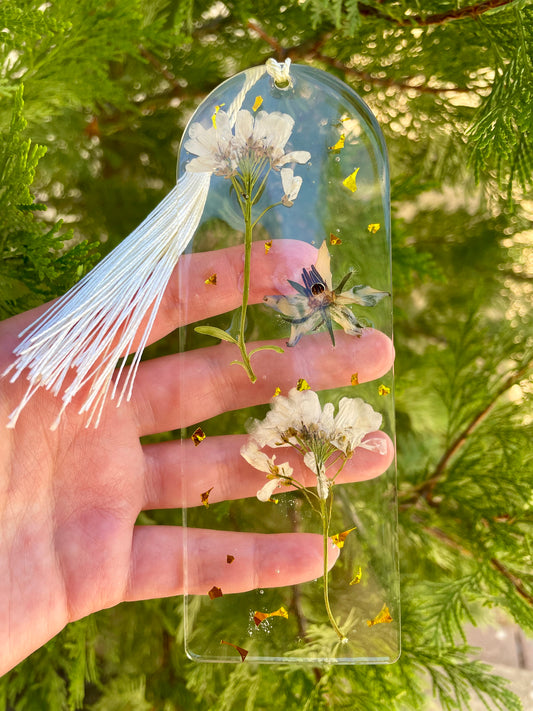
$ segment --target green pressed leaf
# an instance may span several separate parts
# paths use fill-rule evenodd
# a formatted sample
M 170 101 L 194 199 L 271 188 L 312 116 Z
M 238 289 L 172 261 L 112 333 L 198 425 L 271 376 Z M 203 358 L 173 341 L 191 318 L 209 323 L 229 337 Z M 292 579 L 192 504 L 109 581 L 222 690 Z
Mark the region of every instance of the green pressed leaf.
M 249 352 L 250 357 L 256 353 L 260 351 L 269 350 L 274 351 L 278 353 L 283 353 L 284 349 L 278 346 L 270 345 L 266 345 L 268 346 L 262 346 L 254 349 Z
M 236 339 L 221 329 L 215 327 L 205 326 L 201 326 L 193 329 L 198 333 L 211 336 L 238 345 Z

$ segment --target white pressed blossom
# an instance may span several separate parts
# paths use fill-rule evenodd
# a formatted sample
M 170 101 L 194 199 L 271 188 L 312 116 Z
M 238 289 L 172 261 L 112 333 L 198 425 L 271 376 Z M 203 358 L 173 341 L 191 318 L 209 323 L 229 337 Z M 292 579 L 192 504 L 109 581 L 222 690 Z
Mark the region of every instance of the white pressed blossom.
M 212 126 L 205 128 L 199 123 L 192 123 L 189 129 L 189 138 L 184 145 L 189 152 L 197 156 L 188 163 L 186 169 L 190 172 L 207 172 L 226 177 L 234 176 L 238 170 L 242 174 L 253 171 L 257 165 L 262 165 L 265 160 L 272 169 L 277 170 L 289 163 L 306 163 L 311 157 L 308 151 L 291 151 L 285 154 L 285 147 L 291 135 L 294 125 L 294 119 L 287 114 L 279 112 L 270 112 L 260 111 L 255 115 L 246 110 L 240 110 L 236 115 L 234 131 L 231 130 L 228 115 L 222 110 L 218 110 L 213 116 Z
M 261 501 L 268 501 L 277 487 L 283 483 L 287 484 L 292 477 L 293 469 L 287 462 L 278 465 L 275 463 L 276 455 L 270 457 L 265 453 L 251 440 L 241 448 L 241 454 L 246 461 L 252 466 L 260 471 L 266 472 L 268 480 L 262 488 L 257 493 L 257 498 Z
M 378 430 L 382 423 L 382 415 L 374 410 L 371 405 L 360 398 L 345 398 L 340 399 L 338 413 L 335 418 L 333 435 L 331 441 L 334 446 L 348 456 L 358 447 L 370 449 L 377 449 L 376 442 L 380 442 L 385 447 L 385 443 L 383 439 L 363 441 L 364 437 L 370 432 Z
M 317 494 L 320 499 L 327 499 L 332 482 L 348 458 L 350 458 L 357 447 L 372 449 L 382 454 L 386 452 L 383 441 L 377 438 L 363 441 L 367 434 L 381 428 L 382 416 L 360 398 L 341 398 L 338 411 L 335 417 L 333 403 L 326 403 L 322 409 L 317 393 L 311 390 L 300 391 L 293 387 L 287 397 L 280 395 L 273 400 L 270 410 L 262 421 L 255 420 L 250 430 L 251 442 L 240 452 L 251 463 L 251 458 L 257 461 L 256 468 L 273 474 L 270 464 L 271 460 L 260 450 L 264 447 L 294 447 L 303 457 L 303 463 L 317 476 Z M 327 477 L 327 469 L 336 463 L 338 465 L 331 477 Z M 264 459 L 259 460 L 262 453 Z
M 284 206 L 288 207 L 292 207 L 294 201 L 297 197 L 302 184 L 302 178 L 299 176 L 294 176 L 293 170 L 290 168 L 282 168 L 280 172 L 284 194 L 281 201 Z
M 237 161 L 230 122 L 227 114 L 220 109 L 216 114 L 215 124 L 208 129 L 204 128 L 201 123 L 192 123 L 189 129 L 189 139 L 185 141 L 184 146 L 186 150 L 198 156 L 187 164 L 187 171 L 194 173 L 210 173 L 221 176 L 228 177 L 236 173 Z

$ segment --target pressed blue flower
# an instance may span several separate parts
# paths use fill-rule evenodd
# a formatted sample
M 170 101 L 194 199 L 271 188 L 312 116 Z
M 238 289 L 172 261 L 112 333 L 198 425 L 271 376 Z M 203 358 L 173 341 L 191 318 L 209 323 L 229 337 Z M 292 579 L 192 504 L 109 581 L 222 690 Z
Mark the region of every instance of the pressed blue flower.
M 329 332 L 333 345 L 335 345 L 333 322 L 338 323 L 347 334 L 358 336 L 362 335 L 363 327 L 348 306 L 352 304 L 363 306 L 373 306 L 389 294 L 364 285 L 358 285 L 347 291 L 341 291 L 352 274 L 348 273 L 334 290 L 333 288 L 329 254 L 325 240 L 320 247 L 315 265 L 302 270 L 302 284 L 289 280 L 297 295 L 289 296 L 281 295 L 264 297 L 264 303 L 279 312 L 292 325 L 288 346 L 294 346 L 304 334 L 314 332 L 325 326 Z

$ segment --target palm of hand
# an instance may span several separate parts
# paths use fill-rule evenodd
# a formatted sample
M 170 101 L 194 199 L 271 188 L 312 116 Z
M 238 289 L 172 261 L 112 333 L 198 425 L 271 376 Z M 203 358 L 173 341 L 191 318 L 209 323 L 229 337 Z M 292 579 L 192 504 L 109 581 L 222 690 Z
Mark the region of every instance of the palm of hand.
M 189 426 L 226 410 L 268 402 L 276 385 L 287 391 L 302 376 L 312 381 L 318 390 L 349 382 L 351 373 L 358 371 L 360 382 L 375 379 L 390 369 L 393 358 L 392 344 L 384 335 L 370 329 L 358 339 L 339 332 L 334 369 L 329 365 L 333 354 L 328 333 L 310 336 L 277 358 L 274 374 L 268 351 L 256 355 L 257 370 L 272 374 L 252 385 L 242 369 L 228 364 L 234 356 L 231 343 L 141 363 L 131 401 L 116 408 L 113 402 L 106 405 L 98 429 L 86 428 L 74 401 L 67 409 L 56 432 L 49 429 L 59 410 L 57 399 L 41 389 L 33 396 L 13 429 L 4 429 L 9 415 L 25 392 L 25 381 L 0 381 L 0 482 L 0 628 L 4 633 L 0 645 L 0 675 L 55 635 L 70 621 L 123 601 L 182 594 L 183 547 L 180 527 L 134 525 L 141 510 L 199 505 L 201 492 L 215 486 L 210 501 L 253 496 L 264 483 L 264 476 L 240 457 L 243 436 L 209 437 L 197 451 L 190 441 L 141 445 L 140 436 Z M 215 582 L 229 593 L 253 588 L 286 585 L 319 577 L 323 569 L 322 537 L 311 534 L 249 534 L 193 529 L 188 538 L 187 555 L 203 563 L 191 568 L 188 593 L 205 594 Z M 184 322 L 197 320 L 237 307 L 242 299 L 238 287 L 242 266 L 241 247 L 201 255 L 187 273 L 193 283 L 204 284 L 193 272 L 228 274 L 226 285 L 217 286 L 217 301 L 208 301 L 196 290 L 184 304 L 175 293 L 182 261 L 167 291 L 150 337 L 153 342 Z M 287 240 L 272 255 L 269 274 L 257 274 L 250 296 L 256 302 L 297 277 L 302 263 L 314 263 L 317 251 L 304 243 Z M 358 450 L 342 476 L 347 480 L 367 479 L 386 471 L 393 456 L 393 445 L 384 433 L 376 433 L 387 441 L 388 456 Z M 0 323 L 0 373 L 11 363 L 18 332 L 36 317 L 33 312 Z M 240 551 L 233 564 L 220 571 L 216 564 L 229 549 Z

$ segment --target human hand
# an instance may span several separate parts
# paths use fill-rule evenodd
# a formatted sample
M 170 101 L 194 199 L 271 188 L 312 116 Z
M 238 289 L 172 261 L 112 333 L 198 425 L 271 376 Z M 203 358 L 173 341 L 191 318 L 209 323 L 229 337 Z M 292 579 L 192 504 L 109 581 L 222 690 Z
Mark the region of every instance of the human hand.
M 210 502 L 252 496 L 264 484 L 264 475 L 247 464 L 240 455 L 242 436 L 209 437 L 196 449 L 190 440 L 141 445 L 140 436 L 188 426 L 223 412 L 269 401 L 276 385 L 287 391 L 302 376 L 318 390 L 346 383 L 356 370 L 362 383 L 379 377 L 391 368 L 394 352 L 387 336 L 368 328 L 359 339 L 339 332 L 335 352 L 327 333 L 310 336 L 280 355 L 262 351 L 253 357 L 259 380 L 252 385 L 242 368 L 228 365 L 234 355 L 230 343 L 141 363 L 131 400 L 117 408 L 113 402 L 106 403 L 98 429 L 85 428 L 85 418 L 77 413 L 83 394 L 68 407 L 56 431 L 48 429 L 60 410 L 60 400 L 41 388 L 23 410 L 14 429 L 7 429 L 8 416 L 25 393 L 25 381 L 0 380 L 0 674 L 4 673 L 60 631 L 69 622 L 121 602 L 182 594 L 183 590 L 183 553 L 181 528 L 169 526 L 134 526 L 140 510 L 199 505 L 201 492 L 213 486 Z M 205 594 L 215 583 L 227 592 L 292 584 L 321 576 L 323 569 L 322 537 L 309 534 L 257 534 L 189 529 L 186 553 L 203 564 L 190 567 L 188 593 Z M 243 271 L 242 248 L 238 247 L 182 258 L 168 287 L 151 334 L 152 343 L 180 325 L 232 310 L 240 305 L 239 276 Z M 269 255 L 269 273 L 254 273 L 250 301 L 260 302 L 265 294 L 287 291 L 287 279 L 298 279 L 302 264 L 314 264 L 316 250 L 305 242 L 279 241 Z M 373 433 L 387 441 L 387 456 L 358 449 L 343 472 L 344 480 L 358 480 L 377 476 L 388 468 L 393 455 L 392 443 L 384 433 Z M 11 364 L 18 333 L 44 311 L 43 307 L 0 323 L 0 373 Z M 181 271 L 186 267 L 188 282 L 200 284 L 182 300 L 178 292 Z M 213 292 L 202 289 L 207 274 L 224 275 Z M 239 551 L 232 566 L 218 566 L 229 549 Z M 275 383 L 272 374 L 272 359 L 276 359 Z

